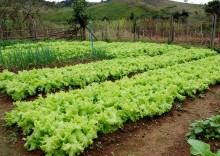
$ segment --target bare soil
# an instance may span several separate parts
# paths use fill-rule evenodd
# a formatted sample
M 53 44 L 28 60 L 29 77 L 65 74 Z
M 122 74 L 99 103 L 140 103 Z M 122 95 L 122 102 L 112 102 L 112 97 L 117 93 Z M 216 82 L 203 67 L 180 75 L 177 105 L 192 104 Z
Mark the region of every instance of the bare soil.
M 171 111 L 161 116 L 157 116 L 152 118 L 146 117 L 134 123 L 128 122 L 123 126 L 125 127 L 113 133 L 104 135 L 100 133 L 98 138 L 94 141 L 93 145 L 86 149 L 81 156 L 153 156 L 190 156 L 189 149 L 190 147 L 186 141 L 185 135 L 188 131 L 188 126 L 196 120 L 204 119 L 213 115 L 217 115 L 220 108 L 220 84 L 218 84 L 210 88 L 210 90 L 205 92 L 203 96 L 197 95 L 196 99 L 189 99 L 189 98 L 182 103 L 175 103 Z M 13 109 L 12 100 L 6 95 L 0 94 L 0 156 L 44 156 L 43 152 L 39 150 L 33 152 L 29 152 L 23 148 L 25 141 L 21 138 L 23 138 L 19 129 L 15 128 L 6 129 L 4 126 L 4 113 Z M 217 151 L 220 145 L 220 141 L 211 141 L 209 140 L 206 142 L 211 143 L 212 151 Z

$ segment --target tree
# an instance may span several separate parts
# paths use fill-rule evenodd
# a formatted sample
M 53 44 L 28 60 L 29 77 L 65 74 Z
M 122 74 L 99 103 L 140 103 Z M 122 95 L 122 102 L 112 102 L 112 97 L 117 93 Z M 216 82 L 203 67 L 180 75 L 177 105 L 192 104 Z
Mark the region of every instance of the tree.
M 50 7 L 51 3 L 52 4 L 54 3 L 46 2 L 43 0 L 18 0 L 20 1 L 14 0 L 0 0 L 0 26 L 1 26 L 3 30 L 14 29 L 19 29 L 20 31 L 20 36 L 22 28 L 28 28 L 33 18 L 38 15 L 39 11 L 40 8 L 45 7 Z M 7 23 L 12 23 L 10 24 Z
M 130 20 L 134 20 L 135 18 L 135 16 L 133 12 L 131 12 L 130 19 Z
M 71 18 L 68 19 L 68 24 L 72 25 L 70 26 L 77 29 L 78 31 L 81 27 L 83 31 L 83 32 L 82 36 L 84 41 L 86 38 L 86 26 L 88 23 L 90 18 L 87 12 L 86 11 L 88 7 L 88 2 L 87 2 L 84 0 L 76 0 L 72 5 L 73 10 L 73 14 Z
M 208 2 L 208 3 L 207 5 L 206 3 L 204 9 L 207 14 L 207 15 L 211 15 L 216 14 L 217 16 L 217 23 L 220 24 L 220 0 L 215 0 Z
M 178 22 L 180 18 L 181 14 L 181 12 L 180 14 L 177 10 L 174 14 L 173 12 L 173 16 L 174 20 Z
M 215 15 L 220 16 L 220 0 L 215 0 L 208 2 L 208 3 L 207 5 L 206 3 L 204 8 L 206 13 L 209 14 L 217 14 Z
M 186 23 L 188 19 L 189 15 L 189 13 L 187 11 L 183 10 L 182 9 L 181 17 L 181 21 L 184 23 Z
M 64 0 L 66 1 L 61 1 L 60 3 L 62 7 L 70 7 L 73 2 L 74 4 L 75 0 Z
M 194 11 L 195 15 L 198 15 L 200 13 L 197 11 L 198 10 Z
M 189 16 L 189 13 L 187 11 L 183 10 L 182 9 L 182 13 L 181 13 L 177 11 L 174 13 L 173 12 L 173 17 L 176 22 L 182 21 L 180 22 L 186 23 Z

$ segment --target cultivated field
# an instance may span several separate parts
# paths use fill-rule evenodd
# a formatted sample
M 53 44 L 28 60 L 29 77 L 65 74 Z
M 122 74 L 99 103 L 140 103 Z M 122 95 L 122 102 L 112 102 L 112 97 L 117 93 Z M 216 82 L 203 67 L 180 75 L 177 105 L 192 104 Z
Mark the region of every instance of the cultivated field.
M 220 71 L 220 55 L 213 50 L 200 48 L 185 48 L 175 45 L 160 44 L 139 42 L 133 43 L 122 42 L 118 43 L 95 42 L 95 48 L 92 53 L 90 42 L 82 42 L 52 41 L 54 42 L 23 43 L 2 47 L 0 53 L 0 88 L 2 92 L 0 96 L 1 112 L 1 123 L 10 129 L 0 128 L 1 138 L 7 138 L 1 143 L 4 147 L 2 152 L 14 155 L 17 151 L 21 155 L 137 155 L 150 155 L 154 153 L 158 155 L 170 155 L 177 151 L 176 155 L 189 155 L 189 147 L 185 146 L 186 142 L 184 136 L 189 125 L 196 119 L 204 119 L 202 116 L 204 111 L 204 117 L 215 115 L 220 103 L 219 93 Z M 10 139 L 8 132 L 16 134 L 13 138 L 20 138 L 16 142 L 25 143 L 23 147 L 35 153 L 15 149 L 19 148 L 15 142 L 10 148 L 8 139 Z M 166 147 L 166 141 L 162 140 L 158 142 L 153 139 L 162 136 L 163 132 L 173 136 L 165 138 L 168 142 Z M 179 142 L 179 147 L 184 147 L 184 151 L 180 154 L 174 142 L 179 139 L 185 141 Z M 199 97 L 207 99 L 206 103 L 201 102 L 202 107 L 195 101 L 195 108 L 192 99 L 199 100 Z M 216 96 L 211 99 L 205 96 L 211 96 L 210 92 L 204 92 L 211 87 Z M 172 112 L 179 123 L 167 118 Z M 141 147 L 141 141 L 150 146 Z M 132 145 L 132 141 L 140 144 L 140 151 L 137 144 Z M 213 107 L 208 107 L 214 98 Z M 184 130 L 176 133 L 177 127 Z M 159 127 L 153 120 L 161 122 Z M 154 127 L 161 129 L 161 134 Z M 128 139 L 133 130 L 131 140 Z M 155 147 L 150 145 L 151 139 Z M 113 139 L 118 141 L 111 141 L 111 134 Z M 195 111 L 198 115 L 192 115 Z M 172 151 L 174 145 L 176 150 Z M 206 114 L 207 109 L 211 110 Z M 168 124 L 173 122 L 173 126 Z M 122 141 L 127 140 L 127 144 Z M 160 146 L 157 151 L 156 146 Z M 176 109 L 180 109 L 179 113 Z M 155 137 L 153 132 L 155 129 Z

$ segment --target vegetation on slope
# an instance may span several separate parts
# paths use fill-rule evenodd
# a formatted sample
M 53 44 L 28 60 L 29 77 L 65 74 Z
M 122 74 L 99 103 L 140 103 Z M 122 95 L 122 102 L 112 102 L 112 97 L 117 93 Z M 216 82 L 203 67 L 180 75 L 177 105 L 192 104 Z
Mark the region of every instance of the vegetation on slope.
M 135 0 L 137 1 L 129 0 L 110 0 L 112 1 L 99 3 L 95 5 L 91 5 L 91 6 L 88 10 L 88 11 L 94 19 L 99 20 L 103 20 L 101 19 L 107 18 L 111 20 L 122 19 L 129 19 L 130 16 L 132 12 L 139 18 L 169 18 L 170 14 L 176 12 L 176 11 L 181 12 L 182 10 L 186 10 L 189 14 L 189 19 L 194 21 L 203 20 L 207 17 L 206 16 L 202 5 L 193 4 L 189 4 L 164 0 L 159 0 L 155 1 L 149 0 Z M 52 22 L 64 24 L 68 16 L 70 16 L 72 11 L 71 8 L 67 7 L 63 8 L 61 6 L 61 8 L 57 10 L 52 9 L 52 10 L 42 12 L 41 15 L 44 19 Z

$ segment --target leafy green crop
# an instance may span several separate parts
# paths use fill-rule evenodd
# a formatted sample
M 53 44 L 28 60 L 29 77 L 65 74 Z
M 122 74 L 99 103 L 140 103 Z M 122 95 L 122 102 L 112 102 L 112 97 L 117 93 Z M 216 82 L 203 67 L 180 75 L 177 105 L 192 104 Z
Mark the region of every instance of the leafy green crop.
M 153 57 L 145 56 L 140 56 L 135 58 L 131 57 L 122 59 L 117 59 L 95 62 L 83 65 L 81 64 L 79 65 L 66 67 L 58 69 L 57 68 L 51 69 L 47 68 L 20 72 L 16 74 L 11 73 L 9 78 L 4 76 L 10 73 L 5 70 L 0 76 L 0 90 L 2 90 L 12 97 L 15 100 L 21 100 L 28 96 L 36 95 L 36 91 L 40 91 L 48 93 L 56 89 L 61 89 L 65 87 L 83 87 L 94 82 L 103 82 L 109 78 L 118 79 L 126 75 L 140 71 L 144 71 L 151 70 L 159 68 L 163 68 L 169 66 L 193 60 L 204 58 L 211 55 L 217 54 L 213 51 L 190 49 L 189 50 L 179 51 L 175 51 L 169 52 L 163 55 Z
M 187 141 L 192 147 L 190 149 L 191 154 L 194 155 L 209 156 L 220 156 L 220 152 L 219 150 L 216 154 L 211 151 L 210 146 L 210 145 L 198 140 L 190 139 Z
M 83 42 L 73 42 L 62 41 L 58 42 L 41 42 L 30 44 L 18 44 L 10 46 L 7 46 L 3 48 L 3 55 L 5 58 L 9 58 L 7 56 L 14 52 L 18 52 L 20 53 L 24 52 L 28 49 L 35 51 L 40 48 L 50 47 L 51 51 L 57 56 L 58 61 L 64 61 L 78 58 L 82 58 L 91 57 L 92 55 L 91 47 L 91 43 L 87 41 Z M 167 53 L 171 51 L 185 50 L 186 49 L 179 46 L 173 45 L 172 46 L 165 44 L 145 43 L 141 42 L 131 43 L 122 42 L 122 43 L 115 42 L 111 43 L 102 42 L 98 41 L 100 42 L 95 42 L 95 48 L 97 52 L 101 49 L 102 49 L 107 52 L 104 54 L 110 58 L 115 58 L 136 57 L 141 55 L 148 56 L 154 56 L 163 54 Z
M 46 98 L 39 97 L 37 100 L 30 102 L 15 102 L 16 108 L 6 115 L 5 119 L 8 126 L 17 125 L 22 128 L 23 134 L 28 135 L 25 147 L 31 150 L 40 148 L 48 155 L 78 155 L 87 147 L 92 143 L 93 139 L 97 137 L 97 133 L 108 133 L 116 130 L 122 127 L 127 120 L 135 121 L 146 116 L 151 116 L 160 115 L 170 110 L 175 99 L 183 100 L 186 95 L 192 96 L 198 92 L 208 88 L 209 85 L 220 82 L 220 67 L 219 69 L 220 56 L 213 56 L 199 60 L 160 69 L 153 70 L 140 74 L 136 75 L 130 79 L 126 77 L 114 82 L 107 81 L 100 84 L 94 83 L 82 89 L 66 92 L 62 92 L 54 94 L 48 94 Z M 10 74 L 3 75 L 10 78 Z
M 23 69 L 27 69 L 30 67 L 37 67 L 39 66 L 51 64 L 56 62 L 57 56 L 53 53 L 49 47 L 43 47 L 41 48 L 37 48 L 34 52 L 31 48 L 29 49 L 25 49 L 25 51 L 13 51 L 9 53 L 7 54 L 9 55 L 4 55 L 4 51 L 0 49 L 0 65 L 1 65 L 3 69 L 7 69 L 9 70 L 14 69 L 19 70 Z
M 171 46 L 165 44 L 145 43 L 140 42 L 134 43 L 117 43 L 95 42 L 95 50 L 92 54 L 91 47 L 91 42 L 74 42 L 60 41 L 52 42 L 46 41 L 48 42 L 41 42 L 33 43 L 29 42 L 29 44 L 20 44 L 18 43 L 10 46 L 0 47 L 0 66 L 2 69 L 15 70 L 23 70 L 27 69 L 31 66 L 32 68 L 52 64 L 55 62 L 64 62 L 69 61 L 73 62 L 77 60 L 77 61 L 81 61 L 95 58 L 100 59 L 106 59 L 106 60 L 114 58 L 139 57 L 137 56 L 153 56 L 165 54 L 171 51 L 187 50 L 181 47 L 173 45 Z
M 201 138 L 204 137 L 208 139 L 212 138 L 213 139 L 220 139 L 220 115 L 216 115 L 218 116 L 213 116 L 204 120 L 199 120 L 192 124 L 191 125 L 189 129 L 189 132 L 186 136 L 193 139 L 197 138 Z
M 19 39 L 13 40 L 4 40 L 0 39 L 0 47 L 4 47 L 13 45 L 18 44 L 25 43 L 25 44 L 34 42 L 30 40 L 17 40 Z

